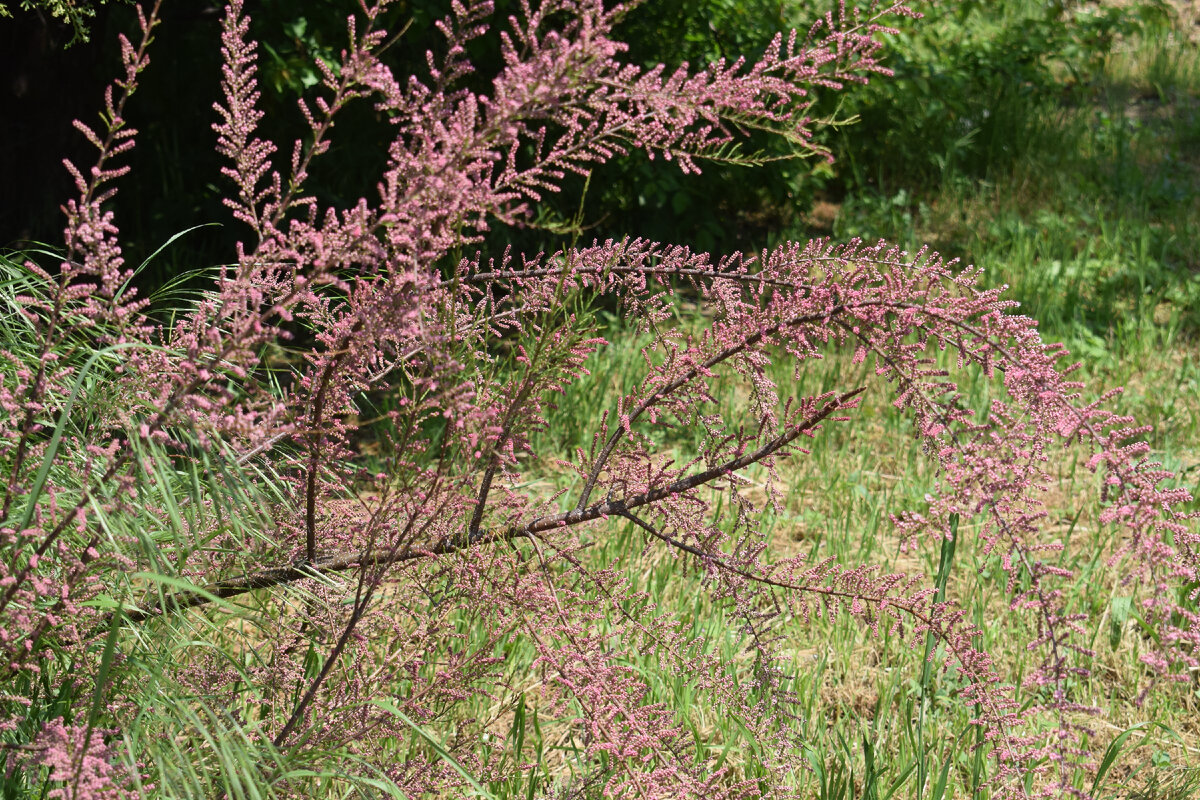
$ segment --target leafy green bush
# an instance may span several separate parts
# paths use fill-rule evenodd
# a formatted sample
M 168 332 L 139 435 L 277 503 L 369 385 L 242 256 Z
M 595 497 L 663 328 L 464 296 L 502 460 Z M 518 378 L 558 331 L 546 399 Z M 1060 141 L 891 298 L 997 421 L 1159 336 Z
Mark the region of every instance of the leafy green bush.
M 889 197 L 902 187 L 919 191 L 955 175 L 986 179 L 1032 152 L 1052 153 L 1062 148 L 1042 121 L 1078 101 L 1076 89 L 1086 86 L 1101 69 L 1116 39 L 1165 23 L 1169 16 L 1164 0 L 1149 0 L 1114 8 L 1087 3 L 1022 0 L 965 0 L 953 3 L 935 2 L 921 22 L 906 21 L 886 64 L 896 72 L 892 80 L 868 85 L 838 98 L 840 114 L 857 116 L 858 124 L 839 128 L 831 145 L 840 156 L 839 179 L 843 192 L 872 186 Z

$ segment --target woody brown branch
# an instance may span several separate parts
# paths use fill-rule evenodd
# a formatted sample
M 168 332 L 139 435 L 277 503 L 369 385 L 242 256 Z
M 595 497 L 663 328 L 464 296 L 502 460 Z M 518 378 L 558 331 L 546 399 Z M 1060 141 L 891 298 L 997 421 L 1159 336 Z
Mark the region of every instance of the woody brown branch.
M 257 590 L 368 566 L 393 566 L 426 558 L 451 554 L 472 546 L 531 537 L 539 533 L 625 513 L 698 487 L 769 457 L 815 427 L 864 391 L 864 386 L 837 397 L 825 404 L 817 413 L 749 453 L 660 487 L 619 500 L 611 500 L 477 536 L 443 540 L 430 547 L 377 552 L 367 551 L 337 553 L 314 561 L 300 560 L 289 566 L 271 568 L 214 582 L 196 590 L 186 590 L 167 595 L 161 600 L 144 608 L 136 607 L 121 611 L 129 622 L 138 623 L 167 614 L 201 606 L 218 599 L 226 599 Z M 111 614 L 93 633 L 107 630 L 111 622 Z

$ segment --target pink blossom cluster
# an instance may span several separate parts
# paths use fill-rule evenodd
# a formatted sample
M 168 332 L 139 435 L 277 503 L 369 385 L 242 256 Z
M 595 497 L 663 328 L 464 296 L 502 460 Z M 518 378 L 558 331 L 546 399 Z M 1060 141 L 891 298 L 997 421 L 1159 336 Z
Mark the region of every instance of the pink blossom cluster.
M 348 44 L 335 66 L 321 62 L 322 94 L 299 105 L 311 133 L 279 161 L 280 145 L 259 136 L 258 45 L 241 0 L 227 6 L 221 39 L 223 99 L 213 128 L 232 188 L 225 202 L 247 237 L 196 305 L 166 319 L 136 296 L 107 203 L 135 134 L 122 115 L 146 61 L 159 4 L 141 17 L 141 44 L 122 43 L 125 74 L 106 95 L 103 131 L 77 125 L 101 152 L 90 174 L 72 166 L 81 196 L 66 206 L 65 257 L 56 272 L 28 264 L 28 288 L 18 298 L 29 335 L 24 351 L 0 351 L 0 463 L 6 467 L 0 517 L 0 670 L 6 687 L 57 664 L 50 679 L 78 702 L 47 723 L 41 695 L 0 694 L 0 732 L 63 798 L 110 798 L 155 769 L 123 732 L 143 710 L 116 691 L 156 635 L 211 636 L 207 647 L 181 642 L 167 675 L 184 708 L 213 703 L 264 757 L 261 777 L 281 792 L 307 796 L 303 776 L 280 777 L 287 754 L 330 753 L 415 797 L 533 773 L 537 768 L 499 748 L 483 702 L 528 694 L 582 743 L 577 790 L 609 797 L 750 797 L 786 793 L 798 743 L 773 616 L 852 616 L 877 634 L 884 625 L 917 643 L 929 633 L 943 644 L 996 760 L 997 791 L 1023 796 L 1028 772 L 1045 772 L 1046 794 L 1071 794 L 1073 772 L 1089 763 L 1075 719 L 1093 711 L 1066 691 L 1088 651 L 1045 536 L 1045 492 L 1066 446 L 1082 447 L 1104 487 L 1102 520 L 1126 531 L 1112 565 L 1146 594 L 1142 615 L 1160 634 L 1145 666 L 1164 679 L 1200 665 L 1200 618 L 1194 613 L 1200 536 L 1169 473 L 1151 460 L 1143 427 L 1107 409 L 1113 392 L 1089 402 L 1061 346 L 1046 343 L 1004 292 L 935 253 L 823 240 L 721 258 L 630 238 L 539 254 L 452 255 L 495 226 L 521 224 L 567 177 L 637 149 L 697 172 L 707 157 L 734 157 L 740 131 L 764 129 L 789 139 L 800 154 L 828 156 L 813 140 L 812 91 L 887 73 L 878 61 L 889 15 L 913 15 L 905 1 L 831 13 L 806 32 L 778 35 L 758 61 L 643 69 L 626 63 L 613 26 L 632 9 L 589 0 L 526 2 L 506 21 L 486 1 L 454 0 L 425 76 L 395 76 L 384 58 L 383 0 L 348 18 Z M 781 501 L 780 461 L 821 446 L 821 429 L 853 421 L 863 393 L 883 387 L 941 470 L 924 510 L 897 510 L 893 523 L 907 540 L 948 535 L 952 519 L 978 519 L 981 544 L 1008 573 L 1012 612 L 1036 620 L 1040 666 L 1018 687 L 1006 686 L 963 609 L 917 576 L 882 573 L 870 565 L 776 557 L 743 471 L 757 465 L 768 475 L 767 504 Z M 730 676 L 680 623 L 624 580 L 618 564 L 595 566 L 585 553 L 605 520 L 617 520 L 705 577 L 709 600 L 740 623 L 755 655 L 750 673 Z M 606 346 L 586 308 L 599 295 L 613 295 L 628 323 L 649 336 L 640 383 L 614 397 L 586 447 L 564 459 L 537 446 L 560 400 Z M 340 110 L 369 102 L 393 128 L 378 186 L 348 207 L 326 207 L 306 191 L 311 163 L 329 150 Z M 693 743 L 677 710 L 658 699 L 632 662 L 643 653 L 744 724 L 770 782 L 748 779 Z M 846 385 L 807 397 L 771 378 L 771 364 L 789 358 L 797 373 L 821 357 L 846 359 Z M 468 87 L 470 42 L 496 32 L 504 63 L 485 93 Z M 995 377 L 1004 394 L 981 418 L 963 402 L 943 350 L 959 371 Z M 159 491 L 197 462 L 224 478 L 178 502 Z M 745 398 L 744 416 L 728 420 L 717 402 L 719 380 L 735 380 Z M 675 461 L 662 441 L 682 429 L 700 442 L 687 461 Z M 515 639 L 537 653 L 525 676 L 506 668 Z M 548 471 L 575 476 L 571 489 L 548 495 L 533 486 Z M 439 726 L 455 732 L 436 747 L 393 748 Z M 675 322 L 684 301 L 698 305 L 703 328 Z M 369 471 L 358 447 L 369 434 L 380 455 Z M 162 735 L 196 743 L 204 738 L 183 728 Z M 227 477 L 254 473 L 269 492 Z M 1037 690 L 1040 704 L 1022 706 L 1019 691 Z M 1053 719 L 1050 735 L 1027 722 Z
M 118 767 L 113 764 L 103 736 L 112 733 L 83 725 L 64 725 L 62 718 L 58 718 L 44 725 L 31 746 L 30 753 L 22 767 L 27 768 L 44 768 L 48 771 L 47 778 L 54 783 L 47 796 L 59 800 L 93 799 L 106 800 L 126 796 L 123 777 Z

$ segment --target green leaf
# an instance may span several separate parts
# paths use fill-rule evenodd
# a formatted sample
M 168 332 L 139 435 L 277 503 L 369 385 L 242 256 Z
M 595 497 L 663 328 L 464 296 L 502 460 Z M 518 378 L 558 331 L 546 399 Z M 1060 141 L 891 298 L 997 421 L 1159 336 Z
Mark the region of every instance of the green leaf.
M 1136 731 L 1156 723 L 1148 722 L 1143 722 L 1126 729 L 1113 740 L 1106 750 L 1098 769 L 1089 794 L 1095 796 L 1104 778 L 1115 761 L 1124 749 L 1126 743 L 1132 734 Z M 1138 742 L 1130 749 L 1135 749 L 1145 743 L 1148 739 L 1144 738 Z
M 394 705 L 386 701 L 378 700 L 373 700 L 369 703 L 397 717 L 402 721 L 431 747 L 441 759 L 451 766 L 470 786 L 476 796 L 486 798 L 490 800 L 498 799 L 482 786 L 436 739 Z
M 104 706 L 104 690 L 108 682 L 108 677 L 114 658 L 117 639 L 124 614 L 118 611 L 111 615 L 109 629 L 95 682 L 92 703 L 87 722 L 87 737 L 93 735 L 93 730 Z
M 17 530 L 23 530 L 29 527 L 36 510 L 37 502 L 57 455 L 65 427 L 82 388 L 85 379 L 100 358 L 115 351 L 137 347 L 153 347 L 140 342 L 124 342 L 100 349 L 92 354 L 78 374 L 67 401 L 59 415 L 58 420 L 39 469 L 30 488 L 23 515 Z
M 1120 644 L 1124 627 L 1130 616 L 1132 608 L 1132 597 L 1115 597 L 1110 601 L 1109 618 L 1109 641 L 1111 648 L 1115 650 Z

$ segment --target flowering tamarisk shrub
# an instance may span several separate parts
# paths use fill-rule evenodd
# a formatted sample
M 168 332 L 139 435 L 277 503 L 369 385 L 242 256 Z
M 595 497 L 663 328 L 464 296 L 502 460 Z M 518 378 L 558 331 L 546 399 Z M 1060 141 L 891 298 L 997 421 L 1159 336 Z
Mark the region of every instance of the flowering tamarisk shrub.
M 991 781 L 999 794 L 1022 795 L 1032 770 L 1048 794 L 1072 793 L 1072 772 L 1088 764 L 1067 679 L 1086 665 L 1079 618 L 1055 587 L 1071 577 L 1046 559 L 1044 490 L 1064 446 L 1084 447 L 1104 487 L 1102 518 L 1127 532 L 1112 562 L 1146 592 L 1141 615 L 1159 634 L 1146 666 L 1163 679 L 1198 663 L 1197 526 L 1175 508 L 1190 499 L 1149 456 L 1142 426 L 1085 399 L 1060 346 L 1046 344 L 1010 299 L 933 253 L 818 241 L 718 259 L 680 247 L 626 239 L 538 254 L 451 255 L 496 225 L 519 225 L 566 177 L 636 148 L 695 172 L 704 158 L 742 159 L 735 137 L 749 128 L 775 132 L 814 155 L 809 92 L 886 72 L 877 61 L 888 15 L 913 13 L 903 1 L 829 14 L 805 33 L 776 37 L 759 61 L 644 70 L 624 63 L 612 27 L 630 9 L 581 0 L 522 4 L 519 16 L 494 21 L 490 2 L 454 3 L 426 76 L 395 77 L 383 59 L 382 0 L 349 19 L 347 50 L 324 70 L 323 95 L 300 106 L 312 133 L 277 164 L 278 145 L 257 136 L 256 44 L 240 1 L 227 7 L 222 38 L 224 98 L 214 130 L 234 189 L 225 202 L 249 235 L 198 301 L 168 314 L 136 295 L 107 202 L 136 135 L 122 117 L 147 58 L 159 5 L 142 15 L 139 45 L 122 40 L 125 74 L 107 94 L 103 129 L 77 125 L 100 151 L 93 170 L 72 169 L 81 195 L 66 207 L 65 256 L 54 271 L 29 263 L 7 269 L 0 363 L 0 452 L 4 479 L 0 518 L 0 725 L 14 791 L 46 781 L 61 798 L 162 795 L 463 794 L 527 776 L 529 792 L 564 797 L 753 797 L 787 793 L 795 749 L 791 706 L 765 612 L 854 616 L 868 628 L 941 641 L 996 762 Z M 937 595 L 921 576 L 886 575 L 867 565 L 775 557 L 741 471 L 758 464 L 769 475 L 768 502 L 779 500 L 778 461 L 820 446 L 822 426 L 851 422 L 863 393 L 884 388 L 914 423 L 941 475 L 925 510 L 897 510 L 894 523 L 908 540 L 951 535 L 958 518 L 976 518 L 984 549 L 1000 556 L 1016 613 L 1036 620 L 1041 663 L 1022 686 L 1038 699 L 1024 707 L 994 668 L 963 608 Z M 732 675 L 673 617 L 659 612 L 613 568 L 596 568 L 582 555 L 601 520 L 617 518 L 706 576 L 711 599 L 741 620 L 756 655 L 750 677 Z M 533 445 L 554 404 L 604 347 L 587 302 L 612 295 L 630 325 L 649 336 L 641 382 L 612 401 L 586 448 L 563 461 Z M 376 191 L 348 208 L 327 208 L 304 192 L 311 163 L 329 150 L 338 113 L 350 102 L 369 102 L 394 130 Z M 747 727 L 766 781 L 717 765 L 630 664 L 645 653 Z M 521 693 L 579 734 L 581 770 L 554 782 L 495 737 L 486 701 Z M 880 380 L 804 397 L 770 379 L 767 365 L 787 357 L 800 373 L 812 359 L 844 353 Z M 945 350 L 1004 386 L 985 418 L 970 413 L 935 354 Z M 484 95 L 465 89 L 467 44 L 498 28 L 505 64 Z M 744 416 L 725 419 L 713 387 L 730 377 L 744 387 Z M 662 440 L 677 429 L 696 431 L 701 444 L 688 462 L 673 461 Z M 539 496 L 528 480 L 553 468 L 577 476 L 569 492 Z M 531 685 L 505 663 L 517 639 L 532 647 Z M 702 307 L 703 330 L 674 322 L 681 295 Z M 355 438 L 368 432 L 380 450 L 373 463 L 358 456 Z

